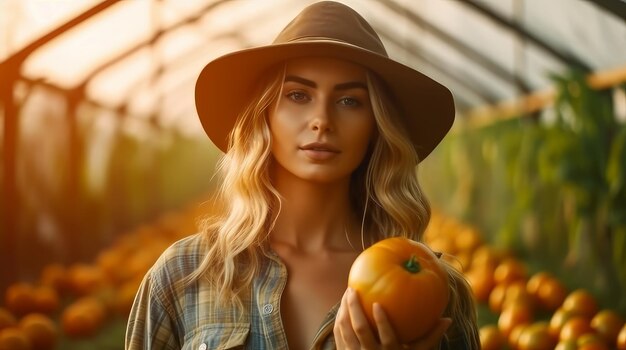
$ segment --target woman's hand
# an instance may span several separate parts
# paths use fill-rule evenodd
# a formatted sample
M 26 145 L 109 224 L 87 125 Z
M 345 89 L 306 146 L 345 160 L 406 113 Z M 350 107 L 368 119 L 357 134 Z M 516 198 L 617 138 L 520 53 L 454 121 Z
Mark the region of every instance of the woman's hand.
M 448 318 L 442 318 L 432 332 L 424 338 L 419 339 L 415 342 L 410 344 L 399 344 L 394 331 L 386 316 L 385 312 L 379 304 L 374 304 L 374 308 L 373 312 L 378 332 L 378 338 L 375 333 L 375 330 L 371 329 L 358 299 L 357 293 L 353 289 L 348 288 L 342 298 L 341 304 L 336 317 L 334 328 L 334 333 L 337 349 L 382 349 L 389 350 L 398 349 L 429 350 L 435 348 L 438 344 L 452 321 Z

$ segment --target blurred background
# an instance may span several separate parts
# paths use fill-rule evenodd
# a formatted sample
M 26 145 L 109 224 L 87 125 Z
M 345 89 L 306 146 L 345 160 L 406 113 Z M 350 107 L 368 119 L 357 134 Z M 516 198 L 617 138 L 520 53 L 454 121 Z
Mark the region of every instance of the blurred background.
M 193 90 L 197 75 L 209 60 L 230 51 L 271 42 L 280 29 L 312 0 L 104 0 L 0 0 L 0 195 L 0 349 L 122 349 L 125 323 L 139 281 L 161 252 L 174 241 L 195 232 L 197 219 L 210 210 L 214 164 L 221 154 L 206 137 L 195 113 Z M 340 0 L 357 10 L 376 28 L 392 57 L 421 71 L 452 89 L 458 113 L 451 133 L 419 169 L 419 177 L 435 211 L 426 236 L 432 247 L 442 251 L 466 274 L 478 302 L 483 349 L 553 349 L 561 342 L 573 349 L 590 345 L 608 349 L 626 349 L 626 18 L 625 0 Z

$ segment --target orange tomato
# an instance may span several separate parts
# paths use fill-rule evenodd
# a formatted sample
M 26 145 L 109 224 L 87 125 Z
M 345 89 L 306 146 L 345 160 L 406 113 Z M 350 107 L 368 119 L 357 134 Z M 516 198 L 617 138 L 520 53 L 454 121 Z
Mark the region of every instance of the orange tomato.
M 522 303 L 526 305 L 530 308 L 533 308 L 534 301 L 533 300 L 526 290 L 525 283 L 522 281 L 515 281 L 507 284 L 499 284 L 494 287 L 491 292 L 488 300 L 490 309 L 495 313 L 499 313 L 510 304 L 515 303 Z
M 20 320 L 20 327 L 24 333 L 28 338 L 35 349 L 44 350 L 54 349 L 57 343 L 58 337 L 58 330 L 54 321 L 46 315 L 37 313 L 30 313 Z
M 86 296 L 94 292 L 100 288 L 105 284 L 105 275 L 99 267 L 81 263 L 78 263 L 71 266 L 68 271 L 68 282 L 71 292 L 78 297 Z
M 116 290 L 113 303 L 113 308 L 116 312 L 124 317 L 128 317 L 136 294 L 139 288 L 141 281 L 138 277 L 123 284 Z
M 590 319 L 595 315 L 598 310 L 598 306 L 596 301 L 592 294 L 586 290 L 582 289 L 578 289 L 568 294 L 563 303 L 562 307 L 567 310 L 571 310 L 586 317 Z
M 593 333 L 593 330 L 589 324 L 589 320 L 584 317 L 580 316 L 574 316 L 566 321 L 563 326 L 559 334 L 559 340 L 577 340 L 583 335 L 589 333 Z
M 538 292 L 540 286 L 547 280 L 553 277 L 551 273 L 544 271 L 539 271 L 531 276 L 528 280 L 526 285 L 528 293 L 533 296 L 536 296 Z
M 606 309 L 598 312 L 591 320 L 591 328 L 595 330 L 608 344 L 613 344 L 616 342 L 617 336 L 623 326 L 625 322 L 623 318 L 615 311 Z
M 44 286 L 48 286 L 53 288 L 60 294 L 65 294 L 68 290 L 68 282 L 67 269 L 63 265 L 59 264 L 51 264 L 47 265 L 42 269 L 40 277 L 40 284 Z
M 61 304 L 60 298 L 57 291 L 53 288 L 49 286 L 38 286 L 34 291 L 34 300 L 33 311 L 48 314 L 52 314 L 60 308 Z
M 549 327 L 550 331 L 553 336 L 558 338 L 562 328 L 565 323 L 571 318 L 575 316 L 581 316 L 572 310 L 566 310 L 561 307 L 556 310 L 552 316 L 549 323 Z
M 502 256 L 502 254 L 498 252 L 493 248 L 487 244 L 483 244 L 475 249 L 472 256 L 471 267 L 483 266 L 495 269 L 495 268 L 500 261 Z
M 20 282 L 10 285 L 7 289 L 5 295 L 5 302 L 6 308 L 16 316 L 20 317 L 32 311 L 35 304 L 35 288 L 31 284 Z
M 502 309 L 506 308 L 510 304 L 515 303 L 519 303 L 523 304 L 532 309 L 534 309 L 534 301 L 532 297 L 527 292 L 523 281 L 517 281 L 512 283 L 507 286 L 504 298 L 502 304 Z
M 483 326 L 479 330 L 479 335 L 481 347 L 482 350 L 501 350 L 506 344 L 506 340 L 496 325 L 491 324 Z
M 556 339 L 550 334 L 548 324 L 545 322 L 538 322 L 524 328 L 518 338 L 517 347 L 520 350 L 553 350 L 556 344 Z
M 553 311 L 560 307 L 563 303 L 567 295 L 567 289 L 558 279 L 554 278 L 548 278 L 539 286 L 535 296 L 542 308 L 548 311 Z
M 616 343 L 617 347 L 618 350 L 626 350 L 626 324 L 624 325 L 623 325 L 618 334 L 617 337 Z
M 509 333 L 508 338 L 508 344 L 511 349 L 518 349 L 519 340 L 521 335 L 526 328 L 531 324 L 527 323 L 523 323 L 525 324 L 521 324 L 515 325 Z
M 89 337 L 94 335 L 104 323 L 106 315 L 106 308 L 98 300 L 92 297 L 84 297 L 68 305 L 61 315 L 61 326 L 64 334 L 70 337 Z
M 467 228 L 463 228 L 458 231 L 453 241 L 455 244 L 458 252 L 472 252 L 482 244 L 482 237 L 478 230 L 468 227 Z
M 488 305 L 490 310 L 494 313 L 499 314 L 502 310 L 503 303 L 506 295 L 507 285 L 505 284 L 496 284 L 492 289 L 488 297 Z
M 373 303 L 379 303 L 387 315 L 400 341 L 404 343 L 410 342 L 425 335 L 436 325 L 447 305 L 449 294 L 448 274 L 445 267 L 431 249 L 424 244 L 406 238 L 396 237 L 379 241 L 365 250 L 355 259 L 349 274 L 348 285 L 358 293 L 365 314 L 374 329 L 375 325 L 373 314 Z
M 469 283 L 472 289 L 472 292 L 476 300 L 480 302 L 486 302 L 489 300 L 489 296 L 495 286 L 493 275 L 493 269 L 488 267 L 482 266 L 484 267 L 473 267 L 467 272 L 465 276 Z
M 554 350 L 578 350 L 577 342 L 573 340 L 567 340 L 563 341 L 559 341 Z
M 5 350 L 28 350 L 32 349 L 32 345 L 27 337 L 22 330 L 16 327 L 11 327 L 0 330 L 0 349 Z
M 587 333 L 579 337 L 577 341 L 578 350 L 608 350 L 610 349 L 600 335 L 592 333 Z
M 525 280 L 527 275 L 526 266 L 520 261 L 514 258 L 510 257 L 503 260 L 496 268 L 494 272 L 494 279 L 497 284 L 506 283 L 510 283 L 519 280 Z
M 516 326 L 528 324 L 532 321 L 534 316 L 532 310 L 522 303 L 514 303 L 509 305 L 503 310 L 498 319 L 498 327 L 504 335 L 508 338 L 511 332 Z
M 458 271 L 462 273 L 467 273 L 471 265 L 471 253 L 464 251 L 459 251 L 454 255 L 450 255 L 444 254 L 441 258 Z
M 101 251 L 96 258 L 96 265 L 105 275 L 107 279 L 108 279 L 117 285 L 123 282 L 128 274 L 128 269 L 120 269 L 119 267 L 126 264 L 130 254 L 128 254 L 120 249 L 106 249 L 108 250 Z
M 17 324 L 17 320 L 13 314 L 7 310 L 1 307 L 0 308 L 0 330 L 11 327 L 15 326 Z

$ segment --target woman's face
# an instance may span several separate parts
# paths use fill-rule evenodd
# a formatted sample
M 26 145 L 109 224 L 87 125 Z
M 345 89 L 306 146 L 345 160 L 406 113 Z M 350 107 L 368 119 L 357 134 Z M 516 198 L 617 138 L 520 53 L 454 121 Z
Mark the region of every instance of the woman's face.
M 347 179 L 363 160 L 375 130 L 375 122 L 367 87 L 366 70 L 360 66 L 346 61 L 329 58 L 314 57 L 288 60 L 281 94 L 269 114 L 269 123 L 272 140 L 272 153 L 275 159 L 276 171 L 285 171 L 304 180 L 327 183 Z

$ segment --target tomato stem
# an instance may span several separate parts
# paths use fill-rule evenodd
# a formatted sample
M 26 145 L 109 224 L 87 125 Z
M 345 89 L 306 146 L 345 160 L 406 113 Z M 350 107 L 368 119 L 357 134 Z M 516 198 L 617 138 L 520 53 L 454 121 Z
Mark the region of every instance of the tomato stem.
M 412 273 L 417 273 L 421 270 L 421 266 L 419 263 L 415 254 L 412 254 L 409 260 L 407 260 L 404 264 L 404 268 L 408 271 Z

